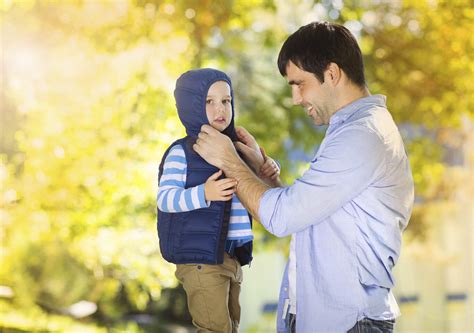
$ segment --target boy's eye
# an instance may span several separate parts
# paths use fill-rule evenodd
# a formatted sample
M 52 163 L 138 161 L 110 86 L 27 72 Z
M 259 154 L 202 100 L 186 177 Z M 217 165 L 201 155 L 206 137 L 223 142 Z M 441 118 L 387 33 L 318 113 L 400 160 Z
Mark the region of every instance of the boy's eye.
M 222 101 L 224 105 L 225 104 L 228 104 L 232 101 L 230 99 L 226 99 Z
M 207 99 L 206 102 L 206 104 L 211 104 L 212 103 L 212 99 Z

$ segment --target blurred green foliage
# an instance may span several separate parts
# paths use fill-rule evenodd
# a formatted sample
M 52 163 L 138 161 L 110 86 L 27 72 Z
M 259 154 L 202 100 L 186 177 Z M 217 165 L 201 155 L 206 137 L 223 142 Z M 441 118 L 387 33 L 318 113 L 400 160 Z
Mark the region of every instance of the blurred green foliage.
M 387 94 L 389 108 L 404 134 L 413 169 L 417 196 L 424 203 L 439 200 L 445 172 L 444 147 L 451 147 L 444 131 L 460 132 L 463 116 L 472 119 L 474 98 L 472 76 L 474 35 L 466 32 L 473 30 L 474 10 L 468 1 L 366 1 L 330 2 L 268 0 L 214 1 L 70 1 L 66 2 L 1 0 L 0 19 L 2 31 L 2 76 L 0 164 L 0 285 L 10 287 L 14 295 L 1 303 L 0 326 L 70 332 L 75 323 L 68 312 L 71 305 L 83 299 L 96 303 L 95 324 L 105 327 L 118 322 L 124 315 L 165 310 L 157 305 L 163 289 L 175 287 L 174 270 L 159 254 L 155 222 L 155 195 L 157 187 L 157 167 L 164 149 L 184 132 L 175 113 L 172 91 L 176 77 L 187 69 L 207 66 L 221 68 L 232 77 L 236 94 L 237 123 L 248 128 L 270 155 L 279 160 L 283 167 L 282 177 L 289 185 L 304 169 L 325 132 L 315 128 L 302 110 L 291 105 L 290 90 L 275 66 L 278 50 L 286 37 L 301 25 L 314 20 L 324 19 L 346 24 L 356 35 L 363 49 L 370 92 Z M 256 225 L 256 251 L 265 246 L 286 246 L 287 239 L 277 240 Z M 422 203 L 416 208 L 412 231 L 414 237 L 424 232 Z M 166 296 L 161 301 L 173 303 L 172 297 Z M 78 331 L 84 332 L 92 328 L 80 327 Z M 55 314 L 45 321 L 46 313 Z M 127 331 L 140 330 L 128 326 Z

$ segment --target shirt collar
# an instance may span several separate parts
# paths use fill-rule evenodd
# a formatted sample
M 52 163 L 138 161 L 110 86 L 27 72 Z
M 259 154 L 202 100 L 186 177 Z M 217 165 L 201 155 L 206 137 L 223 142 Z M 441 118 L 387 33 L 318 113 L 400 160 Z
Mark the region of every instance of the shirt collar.
M 379 94 L 375 94 L 377 95 L 372 95 L 358 99 L 351 103 L 345 106 L 332 115 L 329 122 L 329 125 L 336 125 L 343 122 L 349 118 L 353 114 L 361 109 L 366 107 L 370 105 L 379 105 L 385 108 L 386 104 L 386 96 Z

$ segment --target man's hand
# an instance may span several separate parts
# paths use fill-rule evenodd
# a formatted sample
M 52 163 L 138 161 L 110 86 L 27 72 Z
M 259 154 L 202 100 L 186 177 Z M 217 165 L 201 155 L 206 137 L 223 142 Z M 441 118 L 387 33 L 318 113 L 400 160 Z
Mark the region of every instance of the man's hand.
M 237 127 L 236 132 L 238 139 L 242 142 L 236 142 L 235 146 L 238 151 L 242 153 L 244 159 L 247 163 L 253 170 L 257 175 L 260 171 L 260 170 L 264 163 L 264 158 L 258 145 L 255 139 L 245 128 L 241 127 Z
M 262 182 L 241 159 L 238 154 L 229 138 L 215 129 L 208 125 L 203 125 L 197 140 L 193 147 L 196 152 L 209 163 L 224 171 L 225 175 L 238 181 L 237 190 L 237 194 L 241 202 L 254 217 L 258 219 L 258 211 L 261 198 L 264 192 L 270 188 L 270 186 Z M 255 148 L 246 147 L 254 151 L 259 146 L 253 145 L 254 139 L 250 136 L 245 140 Z M 261 156 L 263 165 L 263 158 L 259 149 L 257 153 Z
M 259 176 L 260 178 L 265 179 L 275 180 L 279 177 L 280 173 L 280 169 L 278 165 L 271 157 L 267 156 L 263 148 L 259 148 L 264 158 L 265 163 L 261 166 Z
M 225 178 L 220 180 L 216 180 L 222 175 L 222 170 L 219 171 L 210 176 L 205 183 L 204 188 L 205 193 L 205 197 L 207 201 L 227 201 L 231 199 L 233 194 L 236 190 L 237 180 L 230 178 Z
M 259 150 L 259 148 L 258 144 L 253 136 L 243 127 L 239 126 L 240 127 L 236 127 L 235 132 L 236 130 L 237 137 L 240 141 L 249 147 L 255 150 Z
M 234 164 L 239 162 L 240 159 L 229 137 L 221 133 L 209 125 L 203 125 L 199 134 L 196 142 L 193 146 L 193 149 L 205 160 L 210 164 L 226 172 L 226 168 L 230 167 Z

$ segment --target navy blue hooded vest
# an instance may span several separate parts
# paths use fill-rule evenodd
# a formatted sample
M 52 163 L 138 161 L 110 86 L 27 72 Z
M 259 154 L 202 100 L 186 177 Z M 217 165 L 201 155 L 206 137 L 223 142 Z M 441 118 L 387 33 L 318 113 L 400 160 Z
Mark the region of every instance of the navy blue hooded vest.
M 175 264 L 197 263 L 210 264 L 223 264 L 224 249 L 228 231 L 232 200 L 227 201 L 212 201 L 209 207 L 180 213 L 166 213 L 158 209 L 158 219 L 157 226 L 161 252 L 164 259 Z M 237 140 L 234 124 L 234 109 L 232 85 L 229 77 L 221 71 L 206 68 L 188 71 L 178 78 L 174 94 L 179 117 L 186 129 L 187 136 L 174 142 L 166 151 L 160 165 L 159 180 L 162 174 L 164 162 L 171 148 L 179 143 L 184 150 L 187 163 L 187 171 L 185 188 L 193 187 L 204 183 L 213 174 L 219 170 L 215 167 L 209 164 L 196 153 L 192 147 L 196 140 L 202 125 L 209 124 L 206 113 L 206 100 L 208 91 L 211 85 L 218 81 L 223 81 L 229 84 L 231 92 L 232 118 L 228 127 L 222 132 L 235 141 Z M 242 266 L 252 261 L 252 241 L 243 246 L 235 249 L 234 254 Z

